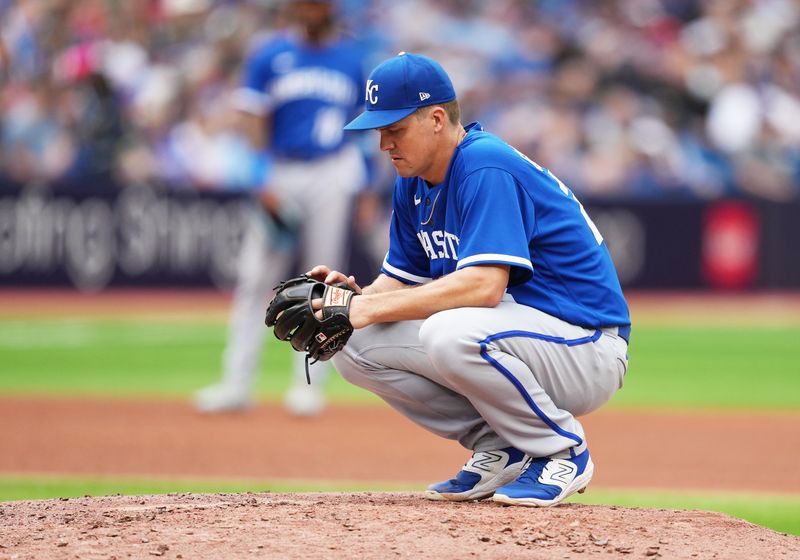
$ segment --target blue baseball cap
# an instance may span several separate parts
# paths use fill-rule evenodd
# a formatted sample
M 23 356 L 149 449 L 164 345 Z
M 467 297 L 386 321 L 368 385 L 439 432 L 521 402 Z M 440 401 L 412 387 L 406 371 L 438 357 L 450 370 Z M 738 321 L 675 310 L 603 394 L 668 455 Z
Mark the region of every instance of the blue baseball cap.
M 374 69 L 366 82 L 365 103 L 365 111 L 344 127 L 345 130 L 363 130 L 381 128 L 401 120 L 422 107 L 449 102 L 456 98 L 455 91 L 449 77 L 439 63 L 426 56 L 403 52 L 383 62 Z

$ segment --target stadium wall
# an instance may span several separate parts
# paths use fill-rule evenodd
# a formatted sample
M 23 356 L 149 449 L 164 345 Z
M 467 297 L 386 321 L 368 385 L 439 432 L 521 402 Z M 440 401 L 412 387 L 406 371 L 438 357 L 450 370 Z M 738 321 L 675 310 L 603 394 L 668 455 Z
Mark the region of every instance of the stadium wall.
M 0 286 L 71 286 L 88 292 L 109 287 L 185 286 L 230 288 L 234 279 L 236 259 L 250 206 L 247 196 L 241 193 L 202 192 L 134 186 L 113 190 L 91 186 L 63 189 L 39 186 L 5 186 L 0 192 Z M 775 203 L 761 200 L 729 199 L 709 201 L 583 201 L 609 247 L 624 286 L 638 289 L 800 289 L 800 203 Z M 377 265 L 364 256 L 367 241 L 351 234 L 351 270 L 360 278 L 371 278 Z

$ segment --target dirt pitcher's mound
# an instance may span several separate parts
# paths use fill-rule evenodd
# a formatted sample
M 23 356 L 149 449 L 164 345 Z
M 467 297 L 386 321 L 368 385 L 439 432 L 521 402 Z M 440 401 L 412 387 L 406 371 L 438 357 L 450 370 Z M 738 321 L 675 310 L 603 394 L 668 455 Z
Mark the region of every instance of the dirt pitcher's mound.
M 381 559 L 398 557 L 475 558 L 614 558 L 800 558 L 800 538 L 785 535 L 721 514 L 697 511 L 660 510 L 566 504 L 548 509 L 508 507 L 489 502 L 456 504 L 425 501 L 419 494 L 400 493 L 304 494 L 174 494 L 159 496 L 85 498 L 0 503 L 0 558 L 51 558 L 110 559 L 161 557 L 191 559 L 244 558 L 312 558 Z

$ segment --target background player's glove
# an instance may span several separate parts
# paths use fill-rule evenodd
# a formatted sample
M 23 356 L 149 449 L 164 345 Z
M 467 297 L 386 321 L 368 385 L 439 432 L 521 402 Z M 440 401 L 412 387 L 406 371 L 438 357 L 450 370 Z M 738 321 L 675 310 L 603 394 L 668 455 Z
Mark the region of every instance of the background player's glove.
M 307 360 L 326 361 L 343 348 L 354 330 L 349 319 L 349 309 L 351 300 L 355 293 L 354 289 L 346 284 L 327 285 L 304 275 L 282 282 L 277 288 L 277 293 L 269 304 L 266 312 L 265 325 L 274 328 L 274 334 L 278 339 L 290 342 L 294 350 L 306 353 Z M 318 319 L 312 306 L 312 300 L 322 298 L 322 320 Z

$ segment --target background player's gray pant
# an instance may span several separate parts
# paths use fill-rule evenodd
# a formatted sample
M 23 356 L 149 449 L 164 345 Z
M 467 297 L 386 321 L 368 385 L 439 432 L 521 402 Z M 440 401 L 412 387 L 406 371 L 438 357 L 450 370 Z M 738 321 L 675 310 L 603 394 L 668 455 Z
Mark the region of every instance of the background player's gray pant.
M 323 262 L 341 271 L 346 257 L 346 237 L 348 233 L 354 193 L 363 187 L 366 179 L 363 159 L 356 147 L 348 146 L 333 155 L 312 161 L 276 162 L 270 185 L 270 189 L 297 212 L 300 228 L 293 243 L 274 235 L 261 212 L 254 212 L 240 254 L 237 280 L 230 318 L 228 339 L 223 358 L 223 378 L 225 382 L 242 388 L 251 386 L 256 373 L 267 328 L 263 325 L 266 307 L 274 287 L 281 281 L 287 279 L 299 251 L 301 273 Z M 295 377 L 304 379 L 304 354 L 295 353 Z M 326 372 L 326 363 L 319 362 L 311 367 L 311 375 L 319 379 Z
M 496 308 L 460 308 L 440 312 L 425 320 L 371 325 L 354 333 L 344 350 L 333 358 L 336 367 L 347 380 L 380 396 L 394 408 L 421 426 L 440 436 L 458 441 L 466 448 L 477 451 L 488 451 L 512 445 L 533 457 L 549 457 L 573 448 L 577 454 L 586 448 L 583 428 L 576 417 L 592 411 L 608 401 L 622 385 L 627 366 L 627 344 L 613 328 L 600 331 L 572 325 L 535 309 L 504 300 Z

